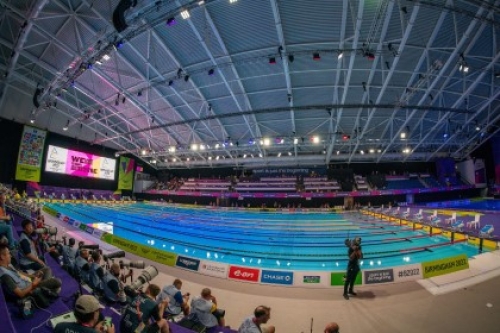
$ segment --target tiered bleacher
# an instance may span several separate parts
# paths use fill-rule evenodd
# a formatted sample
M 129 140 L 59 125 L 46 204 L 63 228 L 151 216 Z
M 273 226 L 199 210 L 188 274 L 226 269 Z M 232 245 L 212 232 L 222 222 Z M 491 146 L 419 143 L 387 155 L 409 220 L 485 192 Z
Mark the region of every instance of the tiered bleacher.
M 202 179 L 189 178 L 180 186 L 179 190 L 184 191 L 228 191 L 232 183 L 228 180 L 214 179 Z
M 303 182 L 305 191 L 311 191 L 309 192 L 318 191 L 336 191 L 340 190 L 340 186 L 336 180 L 330 180 L 329 181 L 327 177 L 304 177 Z
M 263 177 L 258 181 L 239 181 L 234 187 L 234 191 L 244 193 L 247 192 L 293 192 L 297 190 L 297 181 L 295 177 Z

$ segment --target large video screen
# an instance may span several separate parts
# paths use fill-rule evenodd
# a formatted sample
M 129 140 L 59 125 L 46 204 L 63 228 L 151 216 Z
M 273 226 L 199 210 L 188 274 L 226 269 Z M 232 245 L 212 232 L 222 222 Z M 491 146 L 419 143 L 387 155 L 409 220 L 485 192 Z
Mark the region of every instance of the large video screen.
M 60 147 L 49 145 L 45 166 L 45 171 L 80 177 L 97 178 L 109 180 L 114 180 L 116 161 L 117 160 L 86 153 L 67 149 Z

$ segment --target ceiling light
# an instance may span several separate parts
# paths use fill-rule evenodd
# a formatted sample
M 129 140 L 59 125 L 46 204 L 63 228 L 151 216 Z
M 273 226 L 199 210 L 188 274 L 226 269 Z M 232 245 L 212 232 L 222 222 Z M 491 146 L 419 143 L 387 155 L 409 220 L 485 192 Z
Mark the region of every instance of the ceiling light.
M 262 158 L 263 157 L 262 153 L 259 153 L 259 157 Z
M 188 10 L 183 10 L 181 13 L 181 17 L 184 19 L 186 19 L 190 18 L 190 15 Z
M 144 149 L 141 150 L 141 154 L 142 156 L 146 155 L 146 150 Z
M 362 155 L 364 155 L 364 150 L 361 150 L 360 153 Z
M 288 156 L 292 156 L 292 152 L 288 152 Z
M 245 154 L 244 153 L 243 158 L 246 158 L 248 156 Z
M 339 155 L 340 153 L 340 151 L 336 151 L 336 155 Z
M 201 6 L 205 4 L 205 2 L 206 1 L 202 0 L 198 2 L 198 5 Z
M 277 157 L 281 157 L 282 153 L 280 151 L 277 155 Z
M 270 139 L 268 138 L 264 138 L 263 143 L 265 146 L 269 146 L 270 144 Z
M 296 145 L 297 145 L 299 141 L 299 139 L 298 138 L 294 138 L 293 142 L 295 146 Z
M 208 156 L 208 160 L 212 160 L 212 156 Z
M 379 149 L 378 148 L 377 153 L 381 153 L 382 151 L 383 150 Z
M 370 153 L 372 154 L 376 151 L 374 149 L 370 149 L 369 152 Z
M 172 161 L 175 162 L 176 162 L 176 158 L 173 158 Z
M 216 160 L 220 160 L 218 159 L 220 158 L 217 154 L 216 159 Z
M 205 148 L 205 145 L 200 145 L 199 148 L 201 150 L 205 150 L 206 146 Z
M 192 150 L 194 151 L 198 150 L 198 145 L 196 144 L 192 144 L 191 147 Z
M 170 146 L 168 149 L 168 151 L 172 153 L 176 151 L 176 147 L 174 146 Z
M 70 120 L 67 120 L 67 122 L 65 126 L 63 127 L 63 131 L 67 131 L 69 127 Z
M 216 150 L 217 149 L 221 146 L 220 145 L 218 142 L 215 146 Z
M 237 0 L 229 0 L 229 3 L 233 3 L 237 2 Z
M 30 123 L 33 124 L 35 123 L 35 119 L 33 116 L 30 120 Z
M 320 138 L 318 136 L 314 136 L 312 139 L 312 142 L 316 144 L 318 144 L 320 142 Z
M 401 132 L 400 135 L 401 140 L 402 139 L 406 139 L 406 132 Z
M 338 60 L 342 59 L 343 57 L 343 52 L 340 52 L 338 55 Z
M 102 60 L 106 61 L 110 60 L 110 56 L 108 54 L 105 54 L 102 56 Z

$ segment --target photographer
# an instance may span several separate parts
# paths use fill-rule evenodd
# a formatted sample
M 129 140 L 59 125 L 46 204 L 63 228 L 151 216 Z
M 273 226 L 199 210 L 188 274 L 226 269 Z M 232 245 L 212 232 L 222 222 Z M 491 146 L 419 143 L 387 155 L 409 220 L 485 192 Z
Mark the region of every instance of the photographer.
M 51 271 L 48 268 L 37 271 L 34 275 L 29 275 L 18 271 L 10 264 L 11 260 L 11 253 L 6 245 L 0 244 L 0 280 L 6 291 L 7 295 L 20 299 L 30 296 L 38 291 L 42 288 L 49 290 L 52 295 L 58 295 L 61 287 L 61 280 L 52 277 Z
M 113 263 L 110 268 L 110 270 L 105 273 L 102 279 L 102 283 L 104 294 L 105 299 L 110 302 L 119 302 L 123 303 L 126 302 L 126 296 L 123 292 L 123 288 L 119 280 L 120 272 L 120 265 L 117 263 Z
M 70 238 L 68 241 L 68 245 L 64 245 L 62 246 L 63 268 L 65 268 L 71 275 L 75 275 L 74 274 L 76 259 L 78 252 L 78 251 L 74 246 L 76 242 L 74 238 Z
M 104 272 L 102 267 L 100 266 L 101 256 L 98 250 L 94 250 L 91 255 L 92 263 L 90 263 L 89 268 L 88 282 L 87 283 L 92 289 L 98 291 L 102 291 L 103 289 L 102 285 L 101 280 L 104 276 Z
M 350 240 L 346 240 L 346 246 L 348 246 L 348 255 L 349 259 L 345 279 L 343 296 L 347 300 L 349 299 L 349 295 L 356 296 L 357 294 L 353 291 L 353 287 L 357 276 L 360 270 L 359 264 L 359 260 L 363 258 L 361 247 L 361 238 L 357 237 L 351 242 Z
M 32 238 L 34 230 L 32 222 L 28 219 L 24 219 L 21 224 L 23 230 L 19 239 L 19 265 L 22 270 L 33 270 L 35 271 L 45 267 L 45 263 L 39 255 L 35 243 Z
M 161 317 L 168 302 L 166 299 L 160 303 L 158 305 L 155 300 L 160 292 L 160 288 L 154 284 L 150 284 L 144 293 L 139 294 L 134 297 L 126 308 L 120 323 L 120 332 L 123 333 L 137 332 L 148 333 L 154 333 L 158 332 L 165 333 L 169 333 L 169 327 L 167 321 Z M 155 322 L 151 324 L 151 319 Z
M 78 257 L 77 258 L 76 256 L 74 269 L 75 277 L 82 282 L 87 283 L 89 279 L 89 275 L 90 265 L 88 261 L 89 259 L 89 251 L 86 249 L 81 249 Z
M 189 299 L 189 292 L 183 295 L 180 290 L 182 286 L 182 281 L 179 279 L 175 279 L 172 285 L 165 286 L 159 295 L 157 302 L 161 302 L 167 299 L 168 301 L 168 306 L 166 309 L 166 313 L 174 316 L 178 315 L 182 312 L 186 317 L 189 313 L 190 309 L 187 303 Z
M 217 307 L 217 301 L 215 297 L 211 294 L 211 290 L 208 288 L 204 288 L 201 292 L 201 296 L 195 296 L 191 302 L 191 312 L 189 318 L 200 323 L 206 327 L 209 328 L 219 325 L 220 326 L 225 326 L 225 318 L 224 320 L 225 311 Z
M 63 322 L 56 325 L 54 329 L 54 333 L 99 333 L 104 332 L 111 333 L 115 333 L 115 328 L 112 322 L 108 322 L 103 320 L 100 310 L 103 308 L 95 297 L 91 295 L 82 295 L 76 301 L 74 310 L 74 314 L 77 321 L 75 322 Z

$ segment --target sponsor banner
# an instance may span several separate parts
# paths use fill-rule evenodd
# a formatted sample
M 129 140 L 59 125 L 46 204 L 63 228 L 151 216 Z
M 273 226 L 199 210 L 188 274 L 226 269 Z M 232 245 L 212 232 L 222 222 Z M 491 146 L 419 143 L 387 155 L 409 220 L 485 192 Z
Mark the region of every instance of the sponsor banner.
M 74 223 L 74 227 L 79 228 L 81 224 L 79 221 L 75 221 Z
M 182 256 L 178 255 L 180 256 L 177 256 L 176 265 L 178 267 L 180 267 L 188 270 L 197 271 L 200 265 L 200 260 L 186 257 Z
M 45 206 L 43 206 L 43 211 L 52 216 L 54 216 L 58 218 L 60 214 L 61 213 L 59 213 L 53 209 L 49 207 Z
M 120 237 L 110 234 L 106 233 L 102 238 L 102 240 L 119 248 L 126 251 L 154 261 L 163 264 L 170 266 L 174 266 L 176 262 L 176 254 L 156 249 L 124 239 Z
M 68 216 L 62 216 L 62 220 L 64 223 L 68 223 L 70 219 Z
M 99 178 L 101 179 L 114 180 L 116 160 L 114 159 L 77 151 L 70 150 L 60 147 L 49 145 L 46 159 L 45 170 L 48 172 L 52 172 L 81 177 Z
M 455 256 L 444 259 L 436 260 L 422 263 L 423 277 L 428 278 L 432 277 L 446 274 L 469 268 L 468 257 L 464 254 Z
M 344 272 L 332 272 L 330 278 L 330 285 L 333 286 L 343 286 L 344 284 L 344 277 L 346 273 Z M 361 271 L 356 275 L 355 285 L 361 285 L 362 283 L 362 271 Z
M 86 226 L 86 230 L 85 231 L 90 234 L 92 235 L 94 231 L 94 228 L 89 226 Z
M 19 181 L 23 181 L 40 182 L 42 158 L 43 158 L 44 145 L 47 132 L 30 126 L 24 126 L 22 137 L 20 143 L 17 165 L 16 168 L 15 179 Z
M 398 266 L 393 268 L 394 274 L 394 281 L 397 282 L 403 282 L 417 280 L 422 279 L 422 269 L 421 264 L 414 264 L 410 265 Z
M 129 158 L 127 157 L 121 156 L 119 162 L 118 188 L 124 190 L 132 190 L 133 184 L 134 167 L 135 163 L 134 159 Z
M 233 279 L 240 280 L 250 282 L 258 282 L 259 280 L 259 274 L 260 270 L 251 268 L 235 266 L 230 266 L 229 271 L 228 278 Z
M 93 236 L 100 239 L 102 236 L 102 235 L 104 232 L 98 229 L 94 229 L 93 234 Z
M 394 274 L 392 269 L 384 269 L 382 270 L 373 270 L 363 271 L 364 279 L 364 284 L 373 284 L 386 283 L 390 283 L 394 282 Z
M 330 272 L 322 272 L 318 271 L 314 272 L 306 271 L 307 272 L 301 271 L 294 271 L 294 280 L 293 285 L 301 287 L 311 287 L 316 288 L 320 287 L 325 287 L 330 285 Z
M 198 271 L 203 274 L 210 276 L 218 277 L 221 278 L 226 278 L 228 273 L 228 265 L 209 261 L 201 261 Z
M 275 284 L 288 285 L 292 285 L 293 283 L 294 278 L 293 280 L 294 275 L 293 272 L 289 271 L 282 271 L 266 270 L 262 270 L 261 273 L 261 280 L 260 278 L 261 283 Z

